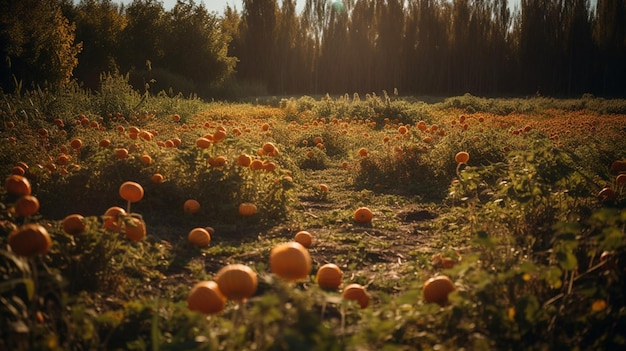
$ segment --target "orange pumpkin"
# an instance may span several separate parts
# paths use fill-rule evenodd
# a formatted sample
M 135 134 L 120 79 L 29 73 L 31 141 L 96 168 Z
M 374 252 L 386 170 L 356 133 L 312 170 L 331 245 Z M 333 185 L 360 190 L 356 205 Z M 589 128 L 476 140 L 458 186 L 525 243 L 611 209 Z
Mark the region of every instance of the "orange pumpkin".
M 612 201 L 616 198 L 616 194 L 614 190 L 613 189 L 609 187 L 605 187 L 598 193 L 597 197 L 599 201 L 603 202 L 607 202 Z
M 211 236 L 209 232 L 204 228 L 193 228 L 188 234 L 188 241 L 192 244 L 199 247 L 205 247 L 209 246 L 211 240 Z
M 258 281 L 257 274 L 248 266 L 241 264 L 231 264 L 224 267 L 218 271 L 214 279 L 218 285 L 220 290 L 227 299 L 238 302 L 242 302 L 253 295 L 256 291 L 258 286 Z
M 363 286 L 359 284 L 353 283 L 345 287 L 342 292 L 342 297 L 347 300 L 352 300 L 357 302 L 361 308 L 366 308 L 369 304 L 370 297 L 366 290 Z
M 205 149 L 209 148 L 211 145 L 211 141 L 208 139 L 203 137 L 199 137 L 201 138 L 196 139 L 196 146 L 200 148 Z
M 72 214 L 65 217 L 62 222 L 62 227 L 65 232 L 71 235 L 76 235 L 81 233 L 85 231 L 86 225 L 84 221 L 85 220 L 83 216 L 79 214 Z
M 116 148 L 115 151 L 115 157 L 118 159 L 125 159 L 128 157 L 129 153 L 128 149 L 124 148 Z
M 225 308 L 226 298 L 220 290 L 218 284 L 214 281 L 203 281 L 196 284 L 191 290 L 187 298 L 187 303 L 189 310 L 198 312 L 209 315 L 210 314 L 215 314 L 220 312 Z
M 213 141 L 215 142 L 219 142 L 225 139 L 226 137 L 226 132 L 220 128 L 213 133 Z
M 145 154 L 141 156 L 140 157 L 140 162 L 144 165 L 148 165 L 152 164 L 153 160 L 150 155 Z
M 118 232 L 121 230 L 121 221 L 122 217 L 126 215 L 126 211 L 120 207 L 115 206 L 111 207 L 105 211 L 103 220 L 104 222 L 103 227 L 108 230 Z
M 251 216 L 257 213 L 258 210 L 256 205 L 252 203 L 248 202 L 244 202 L 239 205 L 238 209 L 238 213 L 243 216 Z
M 290 242 L 276 245 L 270 252 L 270 268 L 273 273 L 288 281 L 294 281 L 306 278 L 310 273 L 312 266 L 310 254 L 306 248 L 297 242 Z
M 243 167 L 249 167 L 252 161 L 252 157 L 246 154 L 240 154 L 237 160 L 237 164 Z
M 336 265 L 332 263 L 327 263 L 320 267 L 317 272 L 316 276 L 316 280 L 319 287 L 323 289 L 334 290 L 338 289 L 341 284 L 342 280 L 343 274 L 342 270 Z
M 358 155 L 361 157 L 366 157 L 368 154 L 368 150 L 365 148 L 360 148 L 358 151 Z
M 459 151 L 455 156 L 455 161 L 458 163 L 466 163 L 468 162 L 470 157 L 469 153 L 468 153 L 464 151 Z
M 436 303 L 444 307 L 448 302 L 448 295 L 456 289 L 452 281 L 448 277 L 444 275 L 434 277 L 430 278 L 423 286 L 423 291 L 424 301 L 428 303 Z
M 265 142 L 262 146 L 262 148 L 263 152 L 267 155 L 273 155 L 276 150 L 274 143 L 270 142 Z
M 199 212 L 200 208 L 200 204 L 197 200 L 193 199 L 189 199 L 184 202 L 183 207 L 184 212 L 193 214 Z
M 159 184 L 163 182 L 164 181 L 164 177 L 163 175 L 159 173 L 156 173 L 151 176 L 151 182 L 155 184 Z
M 45 227 L 37 224 L 26 224 L 13 231 L 9 235 L 8 240 L 10 248 L 15 254 L 28 257 L 40 254 L 46 254 L 51 249 L 52 241 Z
M 125 236 L 132 241 L 137 242 L 141 241 L 146 235 L 146 228 L 145 223 L 142 219 L 134 217 L 129 217 L 125 222 Z
M 31 195 L 25 195 L 16 200 L 14 205 L 14 209 L 15 213 L 19 216 L 25 217 L 30 216 L 34 214 L 38 211 L 40 206 L 39 202 L 37 198 Z
M 26 195 L 31 195 L 31 186 L 29 181 L 26 177 L 18 175 L 10 175 L 5 182 L 5 189 L 9 194 L 21 196 Z
M 367 207 L 359 207 L 354 213 L 354 220 L 358 223 L 368 223 L 372 221 L 373 217 L 373 212 Z
M 70 143 L 70 145 L 74 150 L 81 148 L 83 143 L 82 142 L 80 139 L 76 138 L 77 139 L 73 139 Z
M 299 243 L 306 248 L 309 248 L 312 244 L 313 240 L 313 236 L 307 231 L 300 231 L 296 233 L 294 237 L 294 241 Z
M 144 195 L 144 191 L 143 187 L 139 184 L 131 181 L 127 181 L 122 184 L 119 189 L 119 194 L 121 198 L 130 202 L 137 202 L 142 199 Z
M 253 160 L 252 160 L 249 167 L 253 170 L 255 171 L 263 169 L 264 167 L 263 161 L 259 159 L 255 159 Z

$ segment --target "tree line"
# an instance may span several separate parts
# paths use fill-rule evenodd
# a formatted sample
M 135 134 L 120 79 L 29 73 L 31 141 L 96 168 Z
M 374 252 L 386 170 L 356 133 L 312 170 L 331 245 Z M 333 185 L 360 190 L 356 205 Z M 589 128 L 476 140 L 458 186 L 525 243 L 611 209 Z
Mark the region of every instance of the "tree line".
M 227 6 L 222 14 L 209 12 L 204 5 L 193 0 L 180 0 L 168 11 L 159 0 L 134 0 L 128 7 L 106 0 L 0 0 L 0 51 L 3 55 L 0 76 L 3 91 L 13 89 L 20 82 L 56 86 L 76 79 L 88 89 L 96 89 L 102 73 L 126 73 L 136 90 L 196 92 L 204 97 L 232 97 L 255 94 L 334 94 L 397 90 L 404 94 L 454 95 L 466 93 L 495 96 L 540 94 L 554 96 L 573 96 L 588 93 L 604 96 L 626 96 L 626 3 L 622 0 L 591 0 L 521 0 L 519 7 L 511 9 L 505 0 L 305 0 L 301 13 L 296 12 L 296 0 L 244 0 L 241 11 Z

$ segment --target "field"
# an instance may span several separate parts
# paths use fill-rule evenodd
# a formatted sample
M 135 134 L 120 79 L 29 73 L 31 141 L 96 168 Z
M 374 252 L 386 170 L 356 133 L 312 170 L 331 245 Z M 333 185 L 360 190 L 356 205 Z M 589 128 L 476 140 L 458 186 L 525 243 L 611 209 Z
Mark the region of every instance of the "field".
M 0 170 L 7 181 L 1 192 L 0 350 L 457 350 L 618 349 L 626 344 L 626 237 L 626 165 L 626 101 L 591 97 L 563 100 L 542 97 L 491 99 L 467 95 L 442 99 L 419 99 L 380 94 L 259 99 L 244 103 L 204 102 L 192 96 L 139 95 L 121 79 L 110 78 L 99 93 L 70 90 L 57 94 L 36 90 L 18 95 L 1 95 Z M 316 278 L 321 266 L 332 262 L 342 274 L 335 283 Z M 308 249 L 293 243 L 283 256 L 277 248 L 297 238 L 313 239 Z M 246 275 L 228 279 L 221 269 L 246 266 Z M 190 294 L 196 283 L 215 280 L 218 287 L 206 283 L 203 298 Z M 139 183 L 143 193 L 132 193 L 137 188 L 120 189 L 124 182 Z M 189 232 L 196 228 L 201 229 L 191 242 Z M 344 291 L 350 284 L 359 284 L 349 294 Z M 116 206 L 120 216 L 106 211 Z

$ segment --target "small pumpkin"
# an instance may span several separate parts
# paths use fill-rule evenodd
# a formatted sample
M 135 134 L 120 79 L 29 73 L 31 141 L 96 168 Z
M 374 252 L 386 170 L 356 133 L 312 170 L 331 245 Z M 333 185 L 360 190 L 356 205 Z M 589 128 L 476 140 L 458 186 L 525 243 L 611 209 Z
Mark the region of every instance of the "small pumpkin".
M 317 272 L 316 276 L 316 280 L 319 287 L 323 289 L 334 290 L 338 289 L 341 284 L 342 280 L 343 274 L 342 270 L 336 265 L 332 263 L 327 263 L 320 267 Z
M 246 154 L 242 154 L 238 156 L 237 160 L 237 164 L 243 167 L 249 167 L 252 161 L 252 157 Z
M 104 221 L 103 228 L 110 231 L 119 232 L 121 229 L 121 221 L 122 217 L 126 215 L 126 211 L 121 207 L 113 206 L 106 210 L 104 214 L 103 223 Z
M 294 241 L 299 243 L 306 248 L 308 248 L 312 245 L 313 241 L 313 237 L 310 232 L 306 231 L 300 231 L 296 233 L 294 237 Z
M 426 281 L 423 287 L 423 291 L 424 301 L 428 303 L 436 303 L 441 306 L 445 306 L 448 302 L 448 295 L 452 292 L 456 290 L 454 285 L 450 278 L 444 275 L 438 275 L 440 276 L 433 277 Z
M 139 184 L 131 181 L 127 181 L 122 184 L 119 189 L 119 194 L 121 198 L 130 202 L 137 202 L 142 199 L 144 195 L 144 191 L 143 187 Z
M 248 202 L 244 202 L 239 205 L 238 209 L 238 213 L 243 216 L 251 216 L 257 213 L 258 210 L 256 205 L 252 203 Z
M 31 195 L 31 186 L 29 181 L 26 177 L 18 175 L 13 174 L 8 177 L 5 182 L 5 190 L 10 194 L 20 196 L 27 195 Z
M 220 290 L 227 299 L 237 302 L 241 302 L 250 297 L 256 292 L 258 285 L 258 278 L 256 273 L 248 266 L 241 264 L 231 264 L 224 267 L 218 271 L 214 279 L 218 285 Z
M 187 305 L 189 310 L 198 312 L 209 315 L 219 313 L 225 308 L 226 298 L 220 290 L 218 284 L 214 281 L 201 281 L 193 286 L 187 298 Z
M 204 137 L 199 137 L 201 138 L 196 139 L 196 146 L 202 149 L 206 149 L 210 147 L 211 145 L 211 141 L 208 139 Z
M 368 223 L 372 221 L 373 217 L 373 212 L 367 207 L 360 207 L 355 210 L 354 215 L 354 220 L 358 223 Z
M 45 227 L 37 224 L 26 224 L 16 229 L 10 233 L 8 238 L 9 246 L 14 253 L 18 255 L 28 257 L 41 254 L 46 254 L 50 250 L 52 243 L 51 237 Z
M 192 244 L 198 247 L 206 247 L 210 245 L 211 239 L 211 235 L 207 229 L 203 228 L 193 228 L 188 234 L 188 241 Z
M 288 281 L 295 281 L 306 278 L 310 273 L 312 266 L 310 254 L 306 248 L 297 242 L 290 242 L 276 245 L 270 252 L 270 268 L 273 273 Z
M 361 308 L 365 308 L 369 305 L 370 297 L 368 293 L 364 287 L 359 284 L 353 283 L 345 287 L 342 292 L 342 297 L 347 300 L 351 300 L 357 302 Z
M 14 209 L 15 213 L 19 216 L 25 217 L 30 216 L 34 214 L 39 210 L 40 204 L 38 200 L 35 196 L 29 195 L 25 195 L 16 200 L 14 205 Z
M 197 200 L 193 199 L 189 199 L 184 202 L 183 207 L 184 212 L 194 214 L 200 211 L 200 204 Z
M 616 196 L 616 195 L 615 191 L 611 188 L 609 187 L 605 187 L 598 193 L 597 197 L 600 202 L 607 202 L 615 200 Z
M 145 237 L 147 232 L 145 223 L 142 219 L 134 217 L 128 217 L 125 221 L 125 236 L 129 239 L 134 242 L 139 242 Z
M 71 235 L 76 235 L 81 233 L 85 231 L 86 227 L 85 220 L 83 216 L 79 214 L 72 214 L 65 217 L 62 222 L 62 227 L 65 232 Z
M 470 157 L 469 153 L 464 151 L 459 151 L 455 156 L 455 161 L 460 164 L 461 163 L 466 163 L 468 162 Z

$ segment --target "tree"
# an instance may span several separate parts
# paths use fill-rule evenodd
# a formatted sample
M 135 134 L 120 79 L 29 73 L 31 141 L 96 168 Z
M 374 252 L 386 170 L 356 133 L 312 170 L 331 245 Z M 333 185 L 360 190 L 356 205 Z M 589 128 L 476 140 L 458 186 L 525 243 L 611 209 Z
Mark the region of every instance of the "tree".
M 179 1 L 171 11 L 166 23 L 167 30 L 164 35 L 162 64 L 172 73 L 192 81 L 197 88 L 196 93 L 203 93 L 210 85 L 223 82 L 232 72 L 236 61 L 233 57 L 228 56 L 228 47 L 231 36 L 222 32 L 219 20 L 213 13 L 208 12 L 203 4 L 198 5 L 192 0 L 187 1 Z
M 20 1 L 2 0 L 0 4 L 0 52 L 2 56 L 2 63 L 0 67 L 0 77 L 3 90 L 14 88 L 15 81 L 37 84 L 46 83 L 53 88 L 70 81 L 74 69 L 78 63 L 77 56 L 81 49 L 81 43 L 75 44 L 75 27 L 63 16 L 59 2 L 55 0 L 24 0 Z
M 126 25 L 126 18 L 123 14 L 120 7 L 109 0 L 81 0 L 76 8 L 74 20 L 76 24 L 76 39 L 83 43 L 83 51 L 78 55 L 79 63 L 76 69 L 76 76 L 89 88 L 94 89 L 98 88 L 100 73 L 109 73 L 118 72 L 117 55 L 122 56 L 118 50 L 120 36 Z

